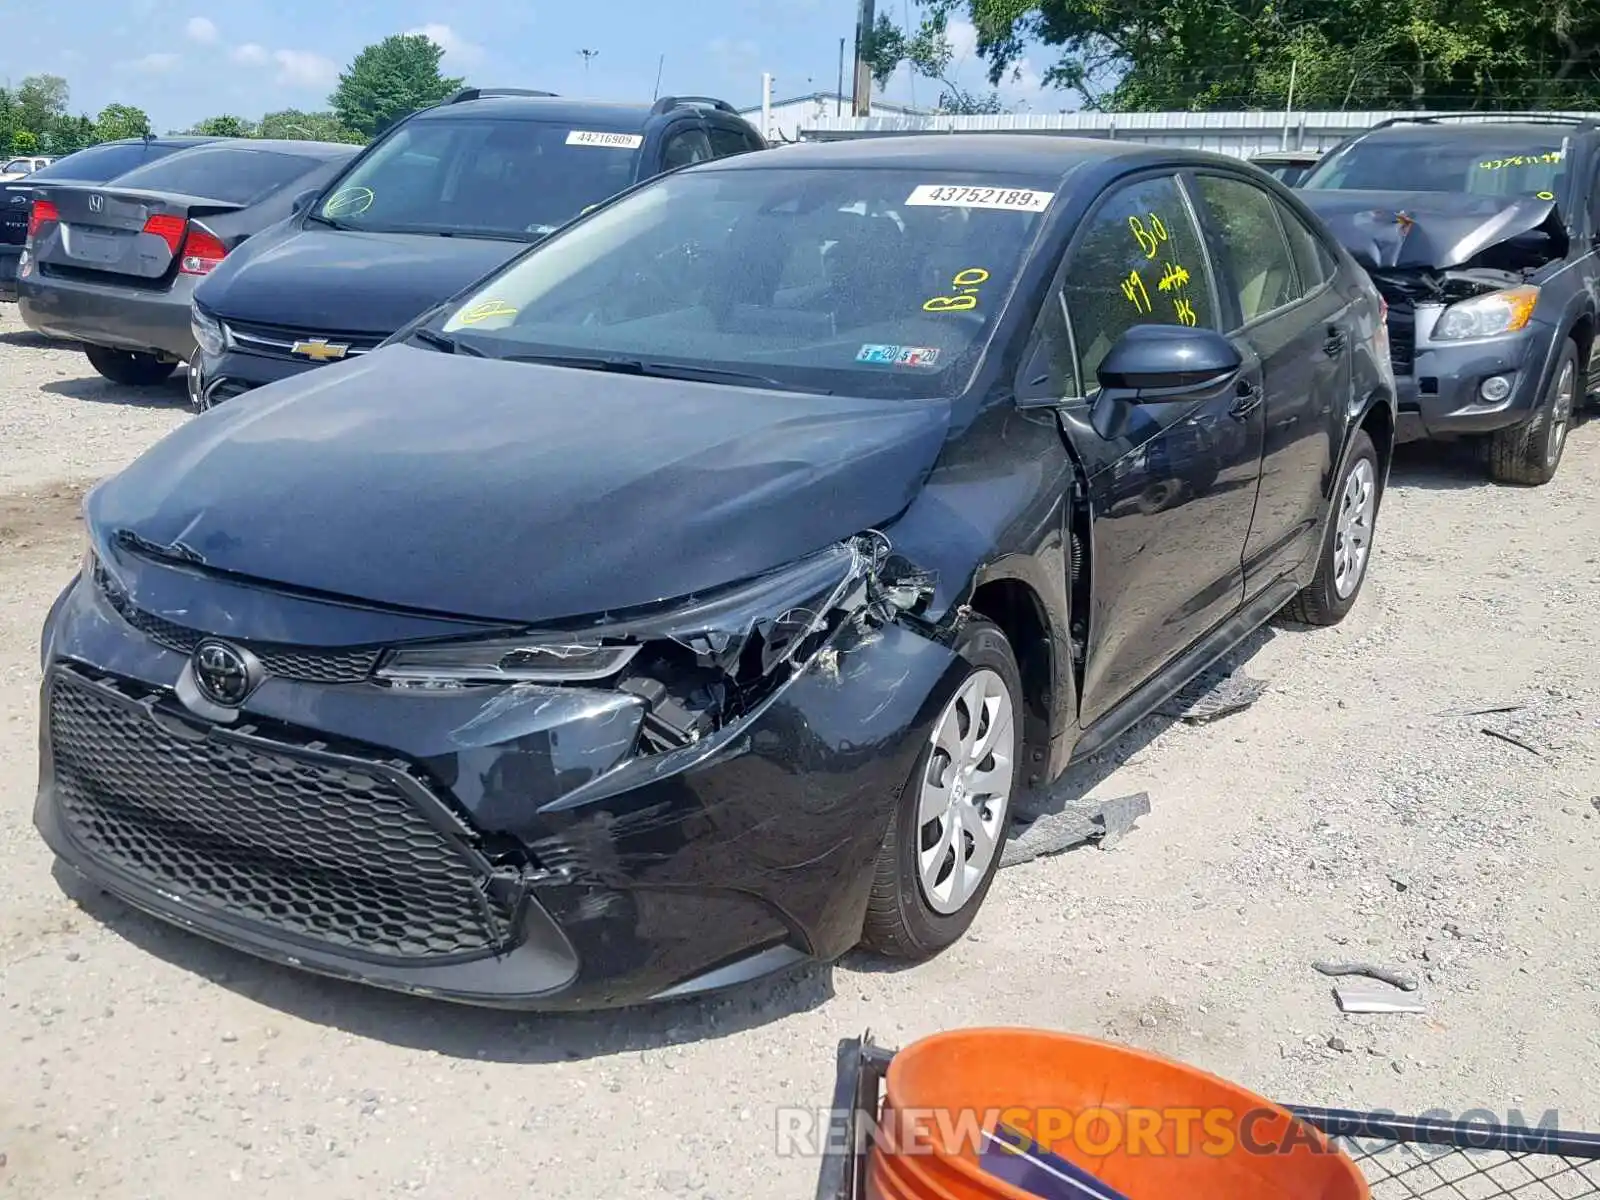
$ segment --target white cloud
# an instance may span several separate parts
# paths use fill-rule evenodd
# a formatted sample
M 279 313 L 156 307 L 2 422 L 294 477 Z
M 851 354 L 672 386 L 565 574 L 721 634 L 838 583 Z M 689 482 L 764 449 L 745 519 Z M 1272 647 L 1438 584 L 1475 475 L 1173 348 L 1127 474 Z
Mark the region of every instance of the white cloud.
M 333 61 L 312 52 L 289 50 L 274 51 L 273 58 L 279 68 L 277 82 L 281 85 L 310 89 L 330 86 L 336 82 L 339 72 L 338 65 Z
M 186 36 L 192 41 L 202 44 L 211 44 L 217 42 L 219 35 L 219 30 L 214 22 L 204 16 L 197 16 L 189 19 L 185 28 Z
M 149 74 L 160 74 L 171 70 L 180 64 L 180 56 L 174 53 L 150 53 L 126 65 L 139 72 Z
M 454 31 L 450 26 L 439 23 L 430 23 L 405 31 L 409 35 L 423 35 L 442 49 L 454 65 L 469 66 L 481 60 L 484 48 Z
M 256 43 L 243 43 L 231 51 L 232 60 L 242 64 L 259 66 L 268 63 L 271 59 L 269 52 L 262 46 Z

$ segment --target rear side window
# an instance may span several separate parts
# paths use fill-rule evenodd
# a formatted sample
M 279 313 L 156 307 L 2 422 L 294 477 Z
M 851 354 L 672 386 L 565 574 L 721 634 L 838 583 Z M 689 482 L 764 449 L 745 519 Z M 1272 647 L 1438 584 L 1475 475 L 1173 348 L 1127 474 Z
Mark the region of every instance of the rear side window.
M 708 130 L 713 152 L 717 158 L 733 156 L 751 151 L 755 148 L 742 130 L 727 127 L 713 126 Z
M 1335 274 L 1335 260 L 1323 242 L 1296 214 L 1280 202 L 1276 207 L 1289 241 L 1291 250 L 1299 275 L 1302 294 L 1312 292 Z
M 115 186 L 133 189 L 163 191 L 215 199 L 230 203 L 252 205 L 319 166 L 319 160 L 295 155 L 220 146 L 196 148 L 135 169 L 115 178 Z
M 1220 238 L 1219 256 L 1225 263 L 1246 324 L 1299 298 L 1295 284 L 1294 261 L 1276 214 L 1277 204 L 1267 192 L 1241 179 L 1201 174 L 1196 180 L 1199 201 Z

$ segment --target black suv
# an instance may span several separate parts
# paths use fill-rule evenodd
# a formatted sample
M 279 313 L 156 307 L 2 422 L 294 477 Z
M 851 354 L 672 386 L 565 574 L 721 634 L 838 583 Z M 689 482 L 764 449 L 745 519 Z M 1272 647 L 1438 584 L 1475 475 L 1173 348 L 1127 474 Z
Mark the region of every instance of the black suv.
M 1555 476 L 1576 408 L 1591 390 L 1600 250 L 1600 121 L 1550 114 L 1478 114 L 1442 114 L 1390 119 L 1334 147 L 1299 185 L 1301 195 L 1370 274 L 1386 299 L 1403 438 L 1470 438 L 1479 440 L 1493 480 L 1539 486 Z
M 401 120 L 323 189 L 297 198 L 295 216 L 233 251 L 196 291 L 193 315 L 198 351 L 190 366 L 190 398 L 197 410 L 313 366 L 367 352 L 407 322 L 492 271 L 566 222 L 643 180 L 683 166 L 766 148 L 762 137 L 725 101 L 703 97 L 664 97 L 652 104 L 634 105 L 563 99 L 546 92 L 472 88 Z
M 216 139 L 184 136 L 122 139 L 99 144 L 70 154 L 27 176 L 4 185 L 0 190 L 0 300 L 17 300 L 17 262 L 27 239 L 34 186 L 73 183 L 94 184 L 103 183 L 148 163 L 181 150 Z

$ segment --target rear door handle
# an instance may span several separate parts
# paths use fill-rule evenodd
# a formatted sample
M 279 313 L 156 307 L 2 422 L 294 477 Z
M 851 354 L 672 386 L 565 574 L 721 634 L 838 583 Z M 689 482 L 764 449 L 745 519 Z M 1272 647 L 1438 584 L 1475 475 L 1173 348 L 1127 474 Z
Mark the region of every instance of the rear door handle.
M 1229 410 L 1230 415 L 1238 419 L 1248 417 L 1263 401 L 1263 392 L 1259 386 L 1245 380 L 1240 380 L 1236 386 L 1236 397 Z

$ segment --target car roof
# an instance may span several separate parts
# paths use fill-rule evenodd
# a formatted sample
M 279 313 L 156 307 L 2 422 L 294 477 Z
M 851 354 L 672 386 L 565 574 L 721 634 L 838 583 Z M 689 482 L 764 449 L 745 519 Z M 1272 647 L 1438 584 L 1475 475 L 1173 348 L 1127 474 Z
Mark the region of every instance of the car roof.
M 801 143 L 785 146 L 756 155 L 739 155 L 695 166 L 695 170 L 733 170 L 783 168 L 892 168 L 950 172 L 964 170 L 1039 176 L 1062 176 L 1085 163 L 1121 159 L 1180 164 L 1237 164 L 1239 160 L 1205 152 L 1139 142 L 1034 134 L 973 133 L 969 134 L 920 134 Z
M 1267 151 L 1253 155 L 1248 160 L 1254 163 L 1289 163 L 1312 162 L 1318 161 L 1323 156 L 1321 151 L 1306 150 Z
M 1577 123 L 1509 120 L 1501 121 L 1463 121 L 1441 122 L 1418 120 L 1378 126 L 1357 136 L 1364 138 L 1381 138 L 1385 140 L 1410 140 L 1433 142 L 1449 139 L 1470 142 L 1504 142 L 1514 138 L 1544 142 L 1559 141 L 1563 136 L 1594 131 L 1596 126 Z
M 611 102 L 552 97 L 484 95 L 478 98 L 437 105 L 416 113 L 414 120 L 448 120 L 463 117 L 474 117 L 513 120 L 533 120 L 570 125 L 576 128 L 597 127 L 599 131 L 642 131 L 656 116 L 683 113 L 688 107 L 670 109 L 664 114 L 655 113 L 652 104 Z
M 216 138 L 198 144 L 210 148 L 237 149 L 248 152 L 262 152 L 314 158 L 333 159 L 352 156 L 361 150 L 360 145 L 289 139 Z M 191 146 L 184 149 L 193 149 L 198 147 Z

